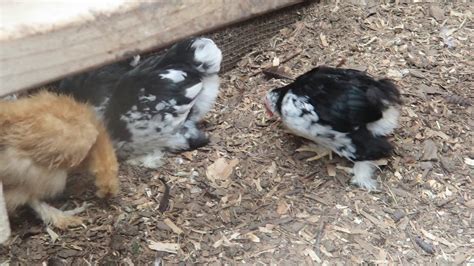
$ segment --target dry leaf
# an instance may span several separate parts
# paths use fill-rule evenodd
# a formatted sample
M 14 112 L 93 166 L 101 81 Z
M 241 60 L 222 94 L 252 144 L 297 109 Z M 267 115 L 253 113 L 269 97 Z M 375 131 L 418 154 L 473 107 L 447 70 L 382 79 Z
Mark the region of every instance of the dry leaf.
M 464 203 L 466 207 L 467 206 L 469 208 L 474 209 L 474 199 L 472 199 Z
M 405 28 L 404 24 L 399 24 L 401 25 L 398 25 L 392 28 L 392 31 L 393 29 L 395 33 L 401 33 L 404 29 Z
M 326 47 L 330 45 L 328 44 L 326 36 L 322 33 L 320 33 L 320 37 L 321 43 L 324 47 Z
M 233 168 L 239 163 L 239 159 L 234 159 L 230 161 L 228 161 L 224 158 L 219 158 L 212 164 L 207 168 L 206 173 L 207 178 L 213 183 L 218 186 L 226 187 L 228 186 L 230 182 L 229 178 L 233 172 Z M 218 183 L 223 183 L 219 185 Z M 219 181 L 223 181 L 224 182 L 219 182 Z
M 321 263 L 322 262 L 318 255 L 315 252 L 315 251 L 309 248 L 306 248 L 303 253 L 305 256 L 309 256 L 312 260 L 318 263 Z
M 378 166 L 384 166 L 388 165 L 388 160 L 386 159 L 378 159 L 380 160 L 376 160 L 374 163 Z
M 448 135 L 443 132 L 434 130 L 428 128 L 425 132 L 426 137 L 431 137 L 436 136 L 441 138 L 445 140 L 449 140 L 451 138 Z
M 284 201 L 283 200 L 278 203 L 277 210 L 276 210 L 279 215 L 282 215 L 287 213 L 289 209 L 289 208 L 288 204 Z
M 404 76 L 403 75 L 400 71 L 393 69 L 389 69 L 387 73 L 387 76 L 390 78 L 396 79 L 400 79 Z
M 258 192 L 259 191 L 263 191 L 263 188 L 261 186 L 261 180 L 262 179 L 258 178 L 254 180 L 253 181 Z
M 194 152 L 192 151 L 187 151 L 189 152 L 184 152 L 180 154 L 187 159 L 187 160 L 192 161 L 194 156 Z
M 465 158 L 464 159 L 464 163 L 470 166 L 474 166 L 474 159 L 472 159 L 467 157 Z
M 436 5 L 431 5 L 429 9 L 429 15 L 434 18 L 438 21 L 443 21 L 445 18 L 444 11 L 440 6 Z
M 401 172 L 396 171 L 394 174 L 394 176 L 398 178 L 400 180 L 404 179 L 403 178 L 401 174 L 399 173 Z
M 52 243 L 55 243 L 56 241 L 59 237 L 59 235 L 55 232 L 48 226 L 46 229 L 47 232 L 51 238 Z
M 383 262 L 388 262 L 387 259 L 387 252 L 384 250 L 380 248 L 379 250 L 378 261 Z
M 336 175 L 336 167 L 334 165 L 330 164 L 328 164 L 327 167 L 328 176 L 333 177 L 337 176 Z
M 278 57 L 274 57 L 272 61 L 272 66 L 274 67 L 278 67 L 280 65 L 280 61 Z
M 409 74 L 415 77 L 420 78 L 424 78 L 425 76 L 422 72 L 415 69 L 410 69 L 409 72 Z
M 225 235 L 222 235 L 222 238 L 215 242 L 213 245 L 214 248 L 217 248 L 223 245 L 224 246 L 235 246 L 239 244 L 230 242 L 230 238 L 229 240 Z M 234 235 L 234 239 L 238 234 L 237 232 L 237 235 Z M 231 238 L 232 240 L 232 237 Z
M 322 244 L 319 248 L 321 252 L 322 253 L 326 256 L 331 258 L 335 256 L 333 255 L 329 252 L 327 250 Z
M 207 168 L 207 172 L 206 173 L 210 179 L 216 180 L 221 179 L 227 179 L 232 174 L 233 168 L 234 167 L 238 164 L 239 160 L 238 159 L 234 159 L 228 162 L 225 158 L 219 158 L 212 164 Z
M 337 231 L 343 232 L 348 234 L 352 234 L 351 230 L 341 227 L 340 227 L 336 225 L 332 225 L 331 228 Z
M 259 227 L 259 231 L 263 233 L 267 233 L 269 234 L 273 233 L 273 229 L 275 226 L 270 224 L 266 224 L 268 225 L 265 225 L 265 227 Z
M 179 248 L 179 244 L 173 243 L 157 242 L 150 240 L 149 239 L 149 243 L 148 247 L 152 250 L 156 251 L 160 251 L 170 253 L 177 254 L 178 251 L 180 247 Z
M 407 53 L 405 57 L 406 61 L 410 64 L 415 66 L 419 68 L 425 68 L 429 66 L 430 62 L 422 55 L 418 53 Z M 424 78 L 423 74 L 414 70 L 409 70 L 409 74 L 416 77 L 420 78 Z
M 262 70 L 262 72 L 270 78 L 283 79 L 293 80 L 293 77 L 289 74 L 287 72 L 285 68 L 286 67 L 282 67 L 274 66 Z
M 271 178 L 274 179 L 277 175 L 277 166 L 275 162 L 273 160 L 271 164 L 271 166 L 266 170 L 270 175 L 271 173 Z
M 127 257 L 128 258 L 126 258 L 123 260 L 125 264 L 126 265 L 131 266 L 135 266 L 135 265 L 131 259 Z M 161 264 L 156 264 L 156 260 L 154 265 L 157 266 Z
M 195 241 L 191 239 L 188 240 L 193 244 L 193 245 L 196 251 L 201 250 L 201 246 L 200 242 Z
M 423 229 L 420 229 L 420 230 L 423 234 L 426 237 L 430 239 L 438 242 L 443 244 L 447 246 L 448 246 L 452 247 L 457 246 L 452 243 L 441 237 L 438 237 Z
M 258 237 L 254 234 L 250 232 L 246 234 L 245 233 L 245 238 L 246 238 L 255 243 L 259 243 L 260 242 L 260 238 Z
M 408 107 L 405 108 L 405 109 L 408 114 L 409 117 L 412 118 L 417 118 L 418 116 L 413 109 L 412 109 Z
M 438 152 L 436 144 L 431 140 L 427 140 L 424 142 L 423 155 L 421 158 L 422 161 L 428 161 L 437 160 L 438 158 L 437 152 Z
M 439 86 L 429 86 L 425 84 L 420 84 L 417 88 L 425 94 L 439 94 L 443 95 L 447 93 L 446 92 L 438 87 Z
M 469 10 L 467 13 L 468 14 L 463 14 L 465 13 L 458 12 L 454 10 L 450 10 L 450 16 L 461 17 L 461 18 L 466 17 L 464 16 L 470 17 L 471 14 Z
M 367 46 L 379 39 L 380 38 L 374 37 L 371 38 L 371 39 L 366 42 L 360 45 L 363 46 Z
M 393 227 L 393 224 L 389 224 L 386 220 L 385 222 L 380 220 L 374 216 L 368 213 L 363 210 L 360 210 L 360 214 L 366 218 L 375 225 L 379 227 L 380 229 L 385 230 L 389 228 L 387 227 Z
M 178 235 L 183 233 L 183 230 L 178 227 L 175 223 L 168 218 L 167 217 L 164 221 L 165 224 L 171 228 L 174 233 L 178 234 Z

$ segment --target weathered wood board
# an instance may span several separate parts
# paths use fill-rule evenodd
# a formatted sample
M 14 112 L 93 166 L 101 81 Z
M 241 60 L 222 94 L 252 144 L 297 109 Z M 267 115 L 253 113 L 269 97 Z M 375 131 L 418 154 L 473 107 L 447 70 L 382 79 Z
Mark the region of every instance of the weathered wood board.
M 10 227 L 9 220 L 6 207 L 6 204 L 3 191 L 3 186 L 1 180 L 0 182 L 0 244 L 3 244 L 9 237 L 11 232 Z
M 304 0 L 162 0 L 147 1 L 127 0 L 103 0 L 99 1 L 85 0 L 80 1 L 50 0 L 26 1 L 0 0 L 1 9 L 0 14 L 0 96 L 41 85 L 78 72 L 119 60 L 129 55 L 168 45 L 180 39 L 212 30 L 239 21 L 304 1 Z

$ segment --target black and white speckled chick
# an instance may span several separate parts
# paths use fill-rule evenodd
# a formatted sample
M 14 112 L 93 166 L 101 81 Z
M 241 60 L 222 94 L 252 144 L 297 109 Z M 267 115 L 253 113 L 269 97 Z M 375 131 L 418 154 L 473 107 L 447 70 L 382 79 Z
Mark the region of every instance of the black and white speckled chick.
M 385 79 L 377 80 L 358 70 L 333 68 L 320 66 L 300 76 L 292 83 L 286 86 L 272 90 L 266 96 L 266 107 L 270 113 L 275 113 L 280 116 L 283 124 L 291 130 L 294 134 L 313 141 L 354 162 L 352 183 L 369 190 L 376 189 L 377 183 L 372 178 L 376 165 L 371 161 L 387 157 L 393 149 L 386 136 L 392 133 L 397 126 L 401 103 L 399 91 L 393 83 Z
M 62 80 L 59 84 L 58 88 L 53 90 L 58 93 L 72 95 L 77 101 L 90 103 L 94 107 L 98 115 L 102 117 L 105 110 L 108 104 L 108 101 L 115 91 L 117 82 L 124 74 L 133 69 L 134 65 L 132 62 L 124 61 L 105 66 L 95 70 L 68 77 Z
M 218 74 L 223 55 L 220 50 L 212 40 L 205 38 L 192 38 L 176 44 L 160 56 L 152 56 L 135 64 L 122 63 L 108 66 L 82 79 L 95 86 L 95 92 L 79 93 L 78 85 L 66 80 L 61 84 L 64 91 L 73 89 L 73 96 L 91 102 L 104 120 L 110 133 L 116 144 L 118 156 L 133 164 L 141 165 L 151 168 L 156 168 L 160 166 L 162 151 L 169 151 L 176 152 L 195 149 L 208 144 L 208 136 L 198 128 L 197 124 L 213 106 L 218 94 L 219 86 L 219 79 Z

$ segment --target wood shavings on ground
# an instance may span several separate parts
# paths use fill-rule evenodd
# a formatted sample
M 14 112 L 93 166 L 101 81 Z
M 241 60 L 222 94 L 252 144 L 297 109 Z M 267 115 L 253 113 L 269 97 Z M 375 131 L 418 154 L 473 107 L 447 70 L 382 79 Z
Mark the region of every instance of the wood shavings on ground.
M 211 137 L 211 144 L 194 152 L 172 155 L 156 173 L 123 165 L 120 171 L 122 193 L 105 205 L 97 200 L 84 216 L 87 228 L 75 228 L 61 233 L 54 243 L 42 225 L 27 210 L 12 219 L 12 234 L 9 247 L 0 247 L 0 263 L 8 259 L 11 264 L 116 264 L 131 262 L 136 265 L 149 265 L 159 260 L 163 265 L 174 264 L 271 264 L 275 265 L 396 264 L 408 265 L 467 264 L 474 249 L 472 226 L 474 202 L 472 171 L 474 154 L 473 131 L 474 124 L 473 93 L 472 46 L 474 42 L 472 8 L 469 3 L 438 4 L 434 9 L 431 3 L 401 3 L 369 5 L 352 5 L 347 1 L 338 1 L 337 5 L 315 3 L 302 10 L 300 22 L 286 28 L 243 58 L 236 69 L 222 75 L 222 87 L 215 109 L 206 118 L 205 130 Z M 262 99 L 268 90 L 287 84 L 290 80 L 318 65 L 341 65 L 358 69 L 379 77 L 393 76 L 402 92 L 405 107 L 402 111 L 401 125 L 391 137 L 396 149 L 392 156 L 379 164 L 381 170 L 376 173 L 382 188 L 376 193 L 369 193 L 349 185 L 352 164 L 336 156 L 309 162 L 294 150 L 306 142 L 283 131 L 281 124 L 266 117 Z M 71 180 L 67 194 L 70 203 L 96 200 L 92 189 L 79 178 Z M 158 209 L 165 190 L 159 178 L 163 178 L 169 186 L 168 208 L 161 214 Z M 268 68 L 277 63 L 279 72 L 268 74 Z M 163 244 L 150 246 L 150 239 Z M 59 198 L 58 207 L 65 201 Z
M 213 186 L 218 187 L 223 187 L 227 188 L 230 184 L 230 180 L 229 178 L 233 172 L 234 167 L 238 165 L 239 161 L 238 159 L 235 159 L 228 161 L 224 158 L 218 158 L 213 164 L 209 165 L 206 171 L 206 176 Z
M 169 253 L 173 253 L 176 254 L 179 250 L 179 245 L 175 243 L 167 243 L 161 242 L 149 241 L 150 243 L 148 247 L 152 250 L 156 251 L 160 251 Z

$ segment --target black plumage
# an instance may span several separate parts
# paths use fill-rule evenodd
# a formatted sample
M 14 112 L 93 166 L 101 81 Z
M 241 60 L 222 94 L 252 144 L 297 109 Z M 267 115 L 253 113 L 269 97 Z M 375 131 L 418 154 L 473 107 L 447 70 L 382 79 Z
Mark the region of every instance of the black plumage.
M 181 151 L 194 149 L 208 144 L 208 138 L 196 125 L 211 108 L 217 96 L 219 85 L 218 74 L 222 57 L 221 52 L 212 40 L 205 38 L 192 38 L 177 43 L 169 49 L 162 55 L 151 56 L 135 64 L 124 62 L 114 64 L 89 72 L 65 79 L 60 83 L 59 91 L 73 95 L 76 99 L 89 102 L 95 106 L 98 113 L 105 121 L 108 129 L 116 144 L 119 156 L 126 159 L 132 163 L 154 168 L 158 167 L 161 151 Z
M 60 81 L 57 89 L 52 88 L 55 92 L 72 95 L 77 100 L 83 102 L 87 102 L 94 106 L 98 111 L 102 112 L 104 111 L 107 99 L 114 93 L 119 76 L 120 77 L 133 68 L 133 64 L 128 60 L 126 60 L 99 68 L 99 69 L 68 77 Z
M 266 105 L 270 112 L 276 113 L 281 117 L 284 124 L 297 135 L 307 138 L 328 148 L 340 155 L 355 162 L 353 182 L 370 189 L 374 188 L 375 183 L 370 178 L 373 170 L 370 161 L 379 159 L 388 156 L 393 148 L 386 137 L 396 128 L 398 122 L 399 110 L 401 103 L 399 91 L 393 83 L 386 79 L 376 80 L 363 72 L 351 69 L 332 68 L 319 66 L 300 76 L 292 83 L 286 86 L 272 90 L 267 94 Z M 360 168 L 364 169 L 363 173 L 357 173 Z

